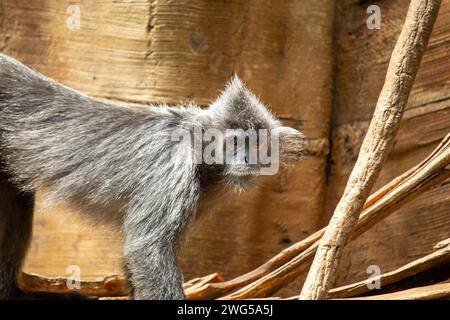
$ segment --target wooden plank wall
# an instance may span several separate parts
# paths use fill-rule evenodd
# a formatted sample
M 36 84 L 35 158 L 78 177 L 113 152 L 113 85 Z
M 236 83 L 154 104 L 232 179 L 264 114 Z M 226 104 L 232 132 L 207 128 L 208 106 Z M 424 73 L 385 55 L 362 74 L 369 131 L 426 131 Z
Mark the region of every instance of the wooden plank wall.
M 138 106 L 151 102 L 177 103 L 192 99 L 205 106 L 214 99 L 229 77 L 235 72 L 288 124 L 301 129 L 318 148 L 316 155 L 305 160 L 300 166 L 267 179 L 259 189 L 223 204 L 220 209 L 210 214 L 190 232 L 180 260 L 187 279 L 217 271 L 228 277 L 248 271 L 291 243 L 307 236 L 326 223 L 344 187 L 382 85 L 390 54 L 406 13 L 408 0 L 373 1 L 381 7 L 382 25 L 381 30 L 369 30 L 365 25 L 368 1 L 344 0 L 326 0 L 281 1 L 275 0 L 226 1 L 120 1 L 0 0 L 0 50 L 20 59 L 31 66 L 63 83 L 100 99 L 108 99 Z M 449 91 L 450 85 L 450 0 L 444 0 L 432 39 L 423 61 L 394 150 L 376 186 L 381 185 L 420 161 L 450 129 Z M 434 243 L 450 235 L 450 183 L 427 193 L 373 229 L 347 248 L 338 279 L 339 284 L 365 278 L 367 265 L 376 264 L 387 271 L 428 252 Z M 51 275 L 65 275 L 67 266 L 80 265 L 83 278 L 94 278 L 112 272 L 119 272 L 121 263 L 120 235 L 90 227 L 69 213 L 76 210 L 62 206 L 49 211 L 36 213 L 35 232 L 26 267 L 28 271 Z M 67 7 L 77 3 L 81 10 L 81 30 L 69 30 L 66 25 Z M 282 294 L 298 293 L 300 280 Z

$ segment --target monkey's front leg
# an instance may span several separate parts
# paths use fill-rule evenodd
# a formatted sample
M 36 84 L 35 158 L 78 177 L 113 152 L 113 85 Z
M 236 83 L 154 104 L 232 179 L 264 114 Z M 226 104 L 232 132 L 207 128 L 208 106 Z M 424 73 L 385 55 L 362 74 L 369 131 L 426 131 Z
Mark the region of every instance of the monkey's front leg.
M 178 267 L 175 255 L 171 244 L 164 241 L 158 241 L 151 243 L 143 241 L 139 245 L 135 242 L 132 244 L 127 243 L 125 249 L 125 256 L 130 285 L 131 287 L 130 293 L 132 299 L 143 300 L 178 300 L 185 299 L 182 283 L 182 275 Z
M 133 299 L 185 299 L 182 275 L 177 264 L 175 250 L 178 246 L 189 223 L 195 212 L 195 208 L 198 197 L 199 184 L 195 176 L 195 171 L 190 170 L 185 174 L 186 169 L 176 172 L 170 172 L 172 181 L 186 181 L 184 184 L 165 186 L 166 176 L 162 177 L 158 180 L 165 182 L 160 185 L 153 181 L 136 192 L 124 220 L 124 229 L 125 241 L 124 254 L 129 276 L 129 281 L 132 287 L 131 292 Z

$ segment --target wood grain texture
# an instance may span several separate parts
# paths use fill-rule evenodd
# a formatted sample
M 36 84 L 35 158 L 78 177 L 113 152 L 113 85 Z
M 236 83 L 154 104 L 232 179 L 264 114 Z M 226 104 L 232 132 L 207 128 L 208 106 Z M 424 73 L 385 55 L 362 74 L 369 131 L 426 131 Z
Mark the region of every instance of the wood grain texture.
M 330 163 L 330 172 L 327 197 L 327 214 L 323 215 L 324 222 L 328 220 L 345 187 L 345 183 L 356 160 L 357 153 L 368 126 L 368 118 L 373 112 L 378 93 L 381 89 L 390 54 L 401 27 L 409 1 L 378 1 L 382 15 L 382 25 L 380 30 L 368 30 L 365 25 L 367 17 L 365 4 L 355 1 L 341 1 L 337 2 L 335 24 L 336 73 Z M 450 130 L 450 110 L 449 106 L 450 78 L 450 49 L 450 1 L 444 0 L 441 7 L 429 44 L 421 63 L 395 144 L 374 187 L 378 188 L 425 157 Z M 392 215 L 345 248 L 336 284 L 340 286 L 367 278 L 366 268 L 370 265 L 378 265 L 384 273 L 399 267 L 426 254 L 434 244 L 450 235 L 450 184 L 444 183 L 438 187 L 422 195 L 415 201 L 407 205 L 397 213 Z
M 313 155 L 299 166 L 267 179 L 259 189 L 223 204 L 219 210 L 208 216 L 191 232 L 181 258 L 186 279 L 219 271 L 226 278 L 251 270 L 286 246 L 307 236 L 317 229 L 324 210 L 326 163 L 331 105 L 332 69 L 332 33 L 334 2 L 329 0 L 290 2 L 252 0 L 248 1 L 133 1 L 70 1 L 50 0 L 32 1 L 0 0 L 3 20 L 0 42 L 2 50 L 61 82 L 100 99 L 109 99 L 138 106 L 151 102 L 175 103 L 192 99 L 204 105 L 213 100 L 233 73 L 238 73 L 254 92 L 288 124 L 303 131 L 312 142 Z M 119 240 L 112 234 L 90 230 L 88 235 L 79 224 L 72 223 L 61 225 L 57 223 L 66 213 L 65 209 L 37 215 L 34 241 L 26 271 L 55 276 L 63 275 L 68 264 L 82 265 L 83 274 L 94 277 L 117 271 L 120 261 Z M 81 11 L 81 30 L 68 30 L 66 26 L 68 4 L 79 4 Z M 42 248 L 49 238 L 52 244 Z M 90 244 L 80 248 L 78 242 Z M 46 229 L 37 226 L 46 224 Z

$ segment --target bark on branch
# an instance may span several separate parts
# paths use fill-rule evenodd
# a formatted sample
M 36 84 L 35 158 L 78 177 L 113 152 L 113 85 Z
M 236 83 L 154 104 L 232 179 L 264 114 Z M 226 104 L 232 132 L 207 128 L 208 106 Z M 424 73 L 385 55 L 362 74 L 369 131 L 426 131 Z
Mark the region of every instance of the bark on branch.
M 401 32 L 391 57 L 384 85 L 379 97 L 373 117 L 367 133 L 361 147 L 360 152 L 345 189 L 344 193 L 335 210 L 329 225 L 321 241 L 300 295 L 300 299 L 325 299 L 334 282 L 338 265 L 342 251 L 357 223 L 359 215 L 374 183 L 393 144 L 422 56 L 431 34 L 441 1 L 437 0 L 412 0 Z
M 82 294 L 90 296 L 123 296 L 127 294 L 126 281 L 123 276 L 115 275 L 109 275 L 99 280 L 89 281 L 80 281 L 80 289 L 76 289 L 76 291 Z M 34 292 L 51 292 L 56 293 L 69 292 L 68 283 L 68 278 L 60 277 L 54 277 L 50 278 L 35 274 L 22 273 L 21 280 L 20 278 L 21 287 L 27 291 Z
M 80 281 L 80 288 L 75 290 L 80 293 L 89 296 L 106 297 L 117 297 L 120 299 L 124 299 L 127 294 L 127 282 L 124 276 L 113 274 L 104 277 L 98 280 L 88 281 Z M 35 274 L 22 273 L 20 281 L 21 287 L 27 291 L 34 292 L 46 292 L 61 293 L 71 291 L 68 287 L 68 278 L 60 277 L 47 277 Z M 224 281 L 218 273 L 215 273 L 204 277 L 192 279 L 184 284 L 184 289 L 193 288 L 204 285 L 210 282 Z

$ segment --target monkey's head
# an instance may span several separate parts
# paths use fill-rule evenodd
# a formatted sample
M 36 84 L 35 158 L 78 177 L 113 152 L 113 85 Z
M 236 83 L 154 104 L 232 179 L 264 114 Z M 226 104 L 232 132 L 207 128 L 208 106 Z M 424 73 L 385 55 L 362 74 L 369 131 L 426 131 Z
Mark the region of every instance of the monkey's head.
M 203 129 L 204 155 L 217 159 L 221 158 L 223 162 L 214 162 L 210 167 L 223 176 L 226 181 L 240 189 L 252 184 L 256 176 L 276 174 L 279 168 L 301 159 L 305 136 L 297 130 L 284 126 L 250 90 L 246 87 L 236 75 L 226 87 L 217 100 L 213 102 L 207 111 L 208 117 L 207 125 Z M 217 148 L 212 148 L 208 143 L 212 141 Z

